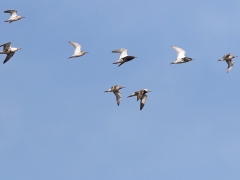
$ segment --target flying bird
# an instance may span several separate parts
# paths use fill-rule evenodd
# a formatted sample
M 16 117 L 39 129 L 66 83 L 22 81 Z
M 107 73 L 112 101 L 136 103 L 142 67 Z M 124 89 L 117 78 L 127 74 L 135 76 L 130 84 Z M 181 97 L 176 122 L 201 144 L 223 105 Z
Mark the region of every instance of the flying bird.
M 239 56 L 232 55 L 229 53 L 225 55 L 220 59 L 217 61 L 226 61 L 227 65 L 228 63 L 227 73 L 231 70 L 234 64 L 234 61 L 232 59 L 236 57 L 237 57 Z
M 121 92 L 119 90 L 123 88 L 125 88 L 125 87 L 117 85 L 113 86 L 109 89 L 103 92 L 113 92 L 115 94 L 118 107 L 120 104 L 121 96 Z
M 73 42 L 69 41 L 70 44 L 74 46 L 75 50 L 74 49 L 74 54 L 68 58 L 74 58 L 82 56 L 87 53 L 89 52 L 85 52 L 81 50 L 81 45 L 75 42 Z
M 3 22 L 9 22 L 10 23 L 14 21 L 17 21 L 23 18 L 26 18 L 22 16 L 18 16 L 17 13 L 17 11 L 15 10 L 7 10 L 3 12 L 6 13 L 10 13 L 10 18 L 7 20 Z
M 179 64 L 188 62 L 194 59 L 185 56 L 185 54 L 186 52 L 181 48 L 174 46 L 170 46 L 178 53 L 177 60 L 174 61 L 170 64 Z
M 133 56 L 128 56 L 128 50 L 124 48 L 120 48 L 122 49 L 113 50 L 112 53 L 120 53 L 120 58 L 115 62 L 112 64 L 119 64 L 119 65 L 118 67 L 125 63 L 126 62 L 133 60 L 133 59 L 138 57 Z
M 3 45 L 3 51 L 0 52 L 0 54 L 7 54 L 7 55 L 3 63 L 3 64 L 7 62 L 14 54 L 14 53 L 20 49 L 20 48 L 11 47 L 10 44 L 11 46 L 11 42 L 7 42 L 9 43 L 6 43 L 0 46 L 1 48 Z
M 138 91 L 137 91 L 132 94 L 133 95 L 128 96 L 128 99 L 130 97 L 137 96 L 137 102 L 140 98 L 140 110 L 142 110 L 146 102 L 147 98 L 147 94 L 145 93 L 151 92 L 153 92 L 147 89 L 143 89 Z

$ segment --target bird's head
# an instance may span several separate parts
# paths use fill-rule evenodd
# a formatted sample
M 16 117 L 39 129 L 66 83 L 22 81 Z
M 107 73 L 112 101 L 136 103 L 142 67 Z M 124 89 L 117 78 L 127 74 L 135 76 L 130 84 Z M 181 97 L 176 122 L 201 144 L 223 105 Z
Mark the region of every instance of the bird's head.
M 144 89 L 144 91 L 145 93 L 152 92 L 152 91 L 148 89 Z

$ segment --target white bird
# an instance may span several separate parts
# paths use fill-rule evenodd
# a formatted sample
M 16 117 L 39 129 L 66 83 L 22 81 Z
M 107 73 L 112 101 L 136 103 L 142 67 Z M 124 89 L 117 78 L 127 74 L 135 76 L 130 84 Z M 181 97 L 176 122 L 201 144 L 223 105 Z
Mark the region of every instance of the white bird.
M 14 53 L 20 49 L 20 48 L 11 47 L 10 44 L 11 46 L 11 42 L 7 42 L 9 43 L 6 43 L 0 46 L 1 48 L 3 45 L 3 51 L 0 52 L 0 54 L 7 54 L 7 55 L 3 63 L 3 64 L 7 62 L 14 54 Z
M 74 58 L 82 56 L 87 53 L 89 52 L 85 52 L 81 50 L 81 45 L 75 42 L 73 42 L 69 41 L 70 44 L 74 46 L 75 50 L 74 49 L 74 54 L 68 58 Z
M 122 49 L 113 50 L 112 53 L 120 53 L 120 58 L 115 62 L 112 64 L 119 64 L 119 65 L 118 67 L 125 63 L 126 62 L 133 60 L 133 59 L 138 57 L 133 56 L 128 56 L 128 50 L 124 48 L 120 48 Z
M 185 56 L 185 54 L 186 52 L 181 48 L 174 46 L 170 46 L 178 53 L 177 60 L 176 60 L 170 64 L 176 64 L 185 63 L 190 61 L 194 59 Z
M 7 20 L 3 22 L 9 22 L 10 23 L 14 21 L 17 21 L 23 18 L 26 18 L 22 16 L 18 16 L 17 13 L 17 11 L 15 10 L 7 10 L 3 12 L 6 13 L 10 13 L 10 18 Z
M 225 55 L 220 59 L 217 61 L 226 61 L 227 65 L 228 63 L 227 73 L 231 70 L 234 64 L 234 61 L 232 59 L 236 57 L 237 57 L 239 56 L 232 55 L 229 53 Z
M 115 94 L 118 107 L 120 104 L 121 96 L 121 92 L 119 90 L 123 88 L 125 88 L 125 87 L 117 85 L 114 86 L 109 89 L 103 92 L 113 92 Z
M 146 102 L 147 98 L 147 94 L 145 93 L 151 92 L 153 92 L 147 89 L 143 89 L 138 91 L 137 91 L 132 94 L 133 95 L 128 96 L 128 99 L 130 97 L 137 96 L 137 101 L 140 99 L 141 100 L 140 105 L 140 109 L 141 111 L 144 106 Z

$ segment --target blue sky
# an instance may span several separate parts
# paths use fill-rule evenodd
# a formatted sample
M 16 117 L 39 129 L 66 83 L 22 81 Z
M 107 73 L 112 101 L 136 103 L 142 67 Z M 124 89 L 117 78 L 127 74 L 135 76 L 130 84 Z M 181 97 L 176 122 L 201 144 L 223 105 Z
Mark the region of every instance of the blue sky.
M 28 0 L 22 1 L 15 0 L 1 2 L 1 44 L 11 41 L 13 46 L 22 48 L 5 64 L 0 66 L 0 175 L 1 179 L 15 180 L 70 179 L 98 180 L 147 179 L 222 180 L 236 180 L 240 178 L 240 127 L 239 94 L 240 86 L 238 82 L 240 65 L 239 58 L 234 59 L 235 63 L 230 73 L 226 73 L 227 63 L 216 61 L 228 52 L 240 56 L 239 39 L 239 16 L 240 2 L 236 0 L 222 1 L 213 0 L 177 1 L 166 0 L 162 1 L 96 0 L 88 1 L 48 1 L 44 0 L 36 2 Z M 119 56 L 110 52 L 121 47 L 127 48 L 130 54 L 139 57 L 119 67 L 112 64 Z M 139 111 L 139 102 L 134 98 L 125 98 L 135 91 L 146 87 L 154 92 L 148 93 L 148 100 L 143 110 Z M 170 46 L 179 46 L 186 50 L 186 55 L 195 61 L 179 65 L 168 65 L 176 59 L 176 53 Z M 90 52 L 81 58 L 67 59 L 74 51 L 68 40 L 81 43 L 83 50 Z M 127 87 L 121 91 L 123 95 L 120 106 L 116 105 L 114 94 L 103 92 L 116 84 Z M 2 22 L 10 16 L 2 12 L 8 9 L 17 9 L 19 14 L 27 18 L 10 24 Z M 6 55 L 1 55 L 2 62 Z

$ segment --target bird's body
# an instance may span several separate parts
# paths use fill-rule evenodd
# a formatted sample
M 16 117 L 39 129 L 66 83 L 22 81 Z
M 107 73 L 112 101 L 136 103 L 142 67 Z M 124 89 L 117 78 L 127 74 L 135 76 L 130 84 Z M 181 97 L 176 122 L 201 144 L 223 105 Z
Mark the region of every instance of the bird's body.
M 14 53 L 20 49 L 20 48 L 11 47 L 10 44 L 11 46 L 11 42 L 7 42 L 9 43 L 6 43 L 2 45 L 0 45 L 1 48 L 3 45 L 3 51 L 0 52 L 0 54 L 7 54 L 7 55 L 3 63 L 3 64 L 7 62 L 14 54 Z
M 137 91 L 132 94 L 133 95 L 128 96 L 128 99 L 130 97 L 137 96 L 137 101 L 140 99 L 141 100 L 140 105 L 140 109 L 141 111 L 144 106 L 146 102 L 147 98 L 147 94 L 145 93 L 151 92 L 151 91 L 147 89 L 143 89 L 138 91 Z
M 121 96 L 121 92 L 119 90 L 123 88 L 125 88 L 125 87 L 117 85 L 113 86 L 109 89 L 103 92 L 113 92 L 115 94 L 118 107 L 120 104 Z
M 177 60 L 174 61 L 170 64 L 179 64 L 188 62 L 194 59 L 185 56 L 185 54 L 186 52 L 181 48 L 174 46 L 170 46 L 178 53 Z
M 127 51 L 128 53 L 128 50 L 124 48 L 120 48 L 122 49 L 113 50 L 112 53 L 120 53 L 120 58 L 115 62 L 112 64 L 119 64 L 119 65 L 118 67 L 125 63 L 126 62 L 133 60 L 133 59 L 137 57 L 133 56 L 128 56 Z
M 234 64 L 234 61 L 232 59 L 238 56 L 232 55 L 229 53 L 225 55 L 220 59 L 217 61 L 226 61 L 227 65 L 228 63 L 227 73 L 231 70 Z
M 74 49 L 74 54 L 68 58 L 74 58 L 82 56 L 87 53 L 89 52 L 85 52 L 81 50 L 81 45 L 75 42 L 73 42 L 69 41 L 70 44 L 74 46 L 75 50 Z
M 7 10 L 3 12 L 6 13 L 10 13 L 10 18 L 7 20 L 3 22 L 9 22 L 10 23 L 14 21 L 17 21 L 23 18 L 26 18 L 22 16 L 18 16 L 17 13 L 17 11 L 15 10 Z

